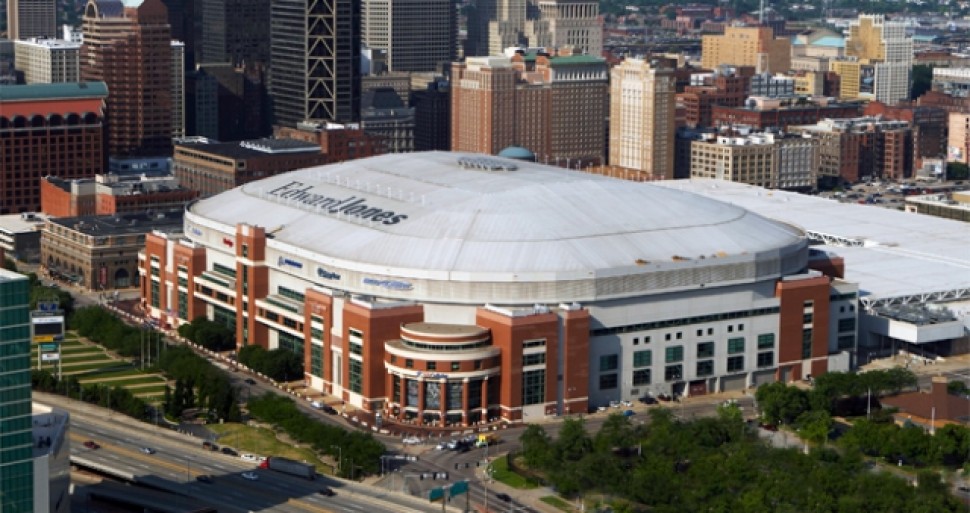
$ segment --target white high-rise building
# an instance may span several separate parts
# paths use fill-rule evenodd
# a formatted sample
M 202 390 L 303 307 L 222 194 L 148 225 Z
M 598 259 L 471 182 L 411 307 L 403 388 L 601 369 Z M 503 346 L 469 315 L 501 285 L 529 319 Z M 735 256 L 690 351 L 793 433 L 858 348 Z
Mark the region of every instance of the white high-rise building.
M 75 82 L 79 82 L 79 59 L 80 43 L 54 39 L 31 39 L 14 41 L 15 53 L 15 68 L 24 75 L 25 84 Z
M 675 77 L 672 69 L 661 67 L 656 61 L 628 58 L 611 70 L 609 149 L 609 164 L 643 171 L 657 178 L 673 179 L 675 144 Z

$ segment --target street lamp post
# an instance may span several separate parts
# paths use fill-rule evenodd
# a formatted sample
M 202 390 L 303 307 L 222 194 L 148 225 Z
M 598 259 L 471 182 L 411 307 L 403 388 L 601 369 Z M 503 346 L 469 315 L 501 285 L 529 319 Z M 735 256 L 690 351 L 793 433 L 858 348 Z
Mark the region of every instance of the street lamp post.
M 338 473 L 342 473 L 342 447 L 337 445 L 331 445 L 332 450 L 334 448 L 338 450 Z

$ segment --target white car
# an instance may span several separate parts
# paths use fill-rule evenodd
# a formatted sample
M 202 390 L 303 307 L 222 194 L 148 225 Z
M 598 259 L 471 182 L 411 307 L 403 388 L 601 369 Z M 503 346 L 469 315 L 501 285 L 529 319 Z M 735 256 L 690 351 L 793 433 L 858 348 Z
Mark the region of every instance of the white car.
M 240 475 L 245 479 L 252 481 L 258 480 L 258 475 L 254 472 L 250 471 L 248 472 L 244 472 Z
M 312 401 L 311 403 L 311 407 L 313 407 L 315 409 L 321 409 L 323 408 L 323 404 L 319 401 Z
M 249 462 L 254 462 L 258 461 L 258 457 L 252 454 L 241 454 L 240 457 L 243 460 Z
M 446 449 L 446 444 L 444 443 L 438 443 L 435 448 L 436 450 L 441 451 Z

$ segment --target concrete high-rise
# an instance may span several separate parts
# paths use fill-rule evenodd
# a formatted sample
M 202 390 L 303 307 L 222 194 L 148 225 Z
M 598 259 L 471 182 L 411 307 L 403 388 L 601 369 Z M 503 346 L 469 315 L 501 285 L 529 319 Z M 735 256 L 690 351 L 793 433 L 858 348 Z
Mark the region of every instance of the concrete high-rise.
M 270 53 L 270 0 L 195 0 L 195 15 L 197 19 L 193 47 L 187 47 L 187 52 L 195 51 L 193 63 L 204 64 L 218 64 L 227 63 L 239 67 L 245 65 L 250 67 L 256 65 L 265 66 L 269 63 Z
M 24 75 L 25 84 L 44 83 L 79 82 L 79 56 L 80 44 L 63 40 L 49 39 L 33 39 L 27 40 L 15 41 L 15 68 Z
M 610 86 L 609 165 L 639 170 L 651 174 L 654 178 L 673 179 L 676 134 L 675 121 L 675 78 L 673 69 L 663 67 L 656 61 L 628 58 L 611 70 Z
M 387 67 L 391 72 L 416 72 L 437 71 L 441 65 L 455 61 L 457 32 L 456 3 L 452 0 L 362 0 L 361 29 L 362 43 L 369 48 L 386 51 Z
M 757 73 L 787 73 L 791 66 L 791 43 L 787 37 L 775 37 L 772 29 L 765 27 L 726 26 L 724 35 L 705 35 L 702 39 L 702 54 L 701 67 L 711 69 L 723 64 L 739 66 L 754 66 Z
M 911 73 L 913 62 L 913 41 L 906 33 L 905 23 L 888 21 L 883 15 L 860 15 L 858 19 L 850 23 L 848 36 L 845 41 L 845 56 L 864 66 L 871 65 L 874 81 L 873 98 L 888 105 L 894 105 L 900 101 L 909 99 Z
M 568 55 L 556 56 L 515 54 L 514 56 L 470 57 L 463 63 L 453 63 L 451 86 L 451 144 L 452 150 L 496 154 L 510 146 L 521 146 L 531 151 L 538 160 L 572 167 L 602 163 L 608 90 L 608 69 L 604 59 L 583 55 Z
M 7 38 L 13 40 L 35 38 L 52 38 L 57 37 L 56 22 L 56 0 L 6 0 L 7 6 Z
M 83 42 L 81 49 L 81 80 L 106 82 L 110 94 L 108 100 L 109 156 L 115 158 L 133 158 L 170 155 L 172 150 L 172 80 L 171 59 L 172 53 L 167 11 L 161 0 L 145 0 L 138 6 L 127 6 L 118 0 L 88 0 L 82 20 Z
M 527 20 L 526 31 L 530 46 L 549 48 L 573 47 L 574 51 L 588 54 L 599 57 L 603 52 L 603 38 L 602 25 L 599 19 L 599 2 L 584 0 L 538 0 L 538 19 Z
M 3 356 L 3 363 L 0 367 L 0 379 L 4 384 L 3 407 L 0 411 L 0 492 L 0 511 L 35 512 L 34 504 L 33 475 L 34 466 L 33 451 L 30 357 L 31 353 L 29 301 L 30 286 L 27 277 L 4 269 L 0 270 L 0 352 Z
M 276 0 L 271 7 L 270 49 L 271 61 L 269 87 L 274 123 L 292 127 L 303 121 L 351 122 L 359 119 L 360 101 L 360 0 Z

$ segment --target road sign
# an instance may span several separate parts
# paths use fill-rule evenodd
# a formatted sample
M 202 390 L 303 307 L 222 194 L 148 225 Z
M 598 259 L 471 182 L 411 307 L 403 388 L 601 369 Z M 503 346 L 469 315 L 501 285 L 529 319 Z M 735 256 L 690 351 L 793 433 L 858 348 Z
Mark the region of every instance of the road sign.
M 58 351 L 58 344 L 56 343 L 41 343 L 40 345 L 39 343 L 40 349 L 40 351 L 45 352 L 53 352 Z
M 450 490 L 449 497 L 454 497 L 464 493 L 468 493 L 469 486 L 467 481 L 461 481 L 451 485 Z
M 41 361 L 56 361 L 60 360 L 60 353 L 42 353 L 41 356 Z
M 443 501 L 445 496 L 444 489 L 442 488 L 434 488 L 429 491 L 429 502 L 435 502 L 441 500 Z

